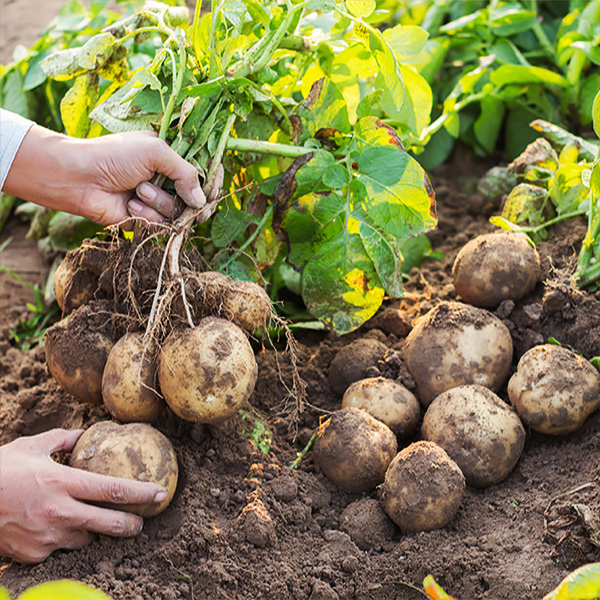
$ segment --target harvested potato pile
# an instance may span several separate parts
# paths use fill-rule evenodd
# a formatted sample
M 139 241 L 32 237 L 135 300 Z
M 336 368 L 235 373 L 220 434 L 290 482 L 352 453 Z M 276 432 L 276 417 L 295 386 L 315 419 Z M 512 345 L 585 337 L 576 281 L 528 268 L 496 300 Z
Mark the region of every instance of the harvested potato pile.
M 508 392 L 510 400 L 525 424 L 533 430 L 543 433 L 555 435 L 562 435 L 570 433 L 581 427 L 589 415 L 600 407 L 600 374 L 589 361 L 569 349 L 554 345 L 546 344 L 532 348 L 521 357 L 517 371 L 509 381 Z
M 479 307 L 488 308 L 497 307 L 504 299 L 518 300 L 533 290 L 540 277 L 540 259 L 537 251 L 524 235 L 505 231 L 499 231 L 493 233 L 481 235 L 467 243 L 459 252 L 453 266 L 454 285 L 457 293 L 465 302 Z
M 70 466 L 95 473 L 159 484 L 167 491 L 167 497 L 162 503 L 147 505 L 129 505 L 119 504 L 116 508 L 138 514 L 143 517 L 155 516 L 164 510 L 172 500 L 177 485 L 178 475 L 178 464 L 172 444 L 164 435 L 146 423 L 133 423 L 121 425 L 113 422 L 104 421 L 96 424 L 85 431 L 76 443 L 70 458 Z
M 465 477 L 468 484 L 477 487 L 486 487 L 500 482 L 510 473 L 515 466 L 523 450 L 526 436 L 522 423 L 516 413 L 492 391 L 482 386 L 474 385 L 466 385 L 448 390 L 437 396 L 425 413 L 422 428 L 423 439 L 437 443 L 459 466 Z
M 314 458 L 324 475 L 345 491 L 360 492 L 371 490 L 383 481 L 386 470 L 397 451 L 397 443 L 395 435 L 387 426 L 362 410 L 354 408 L 347 408 L 335 412 L 332 416 L 319 427 L 314 445 Z
M 417 396 L 424 407 L 428 407 L 437 395 L 447 390 L 461 385 L 478 384 L 497 392 L 509 376 L 513 353 L 512 338 L 506 326 L 495 316 L 486 310 L 455 302 L 443 302 L 418 320 L 406 339 L 404 357 L 407 366 L 416 383 Z

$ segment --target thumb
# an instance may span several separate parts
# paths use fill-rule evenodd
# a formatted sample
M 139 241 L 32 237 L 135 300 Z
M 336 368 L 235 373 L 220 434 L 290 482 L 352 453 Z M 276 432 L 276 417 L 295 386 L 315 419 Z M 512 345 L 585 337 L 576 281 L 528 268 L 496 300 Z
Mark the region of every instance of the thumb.
M 79 438 L 84 431 L 80 429 L 76 430 L 54 429 L 28 438 L 32 448 L 45 455 L 49 455 L 61 451 L 71 451 Z

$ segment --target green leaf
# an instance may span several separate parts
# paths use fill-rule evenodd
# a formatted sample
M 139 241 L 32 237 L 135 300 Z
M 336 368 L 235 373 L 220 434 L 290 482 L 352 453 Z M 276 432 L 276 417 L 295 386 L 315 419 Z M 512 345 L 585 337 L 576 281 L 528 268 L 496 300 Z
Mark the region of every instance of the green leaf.
M 79 246 L 84 239 L 94 237 L 102 227 L 82 217 L 61 212 L 57 212 L 51 219 L 48 225 L 48 236 L 55 251 L 66 252 Z
M 308 10 L 318 10 L 324 12 L 329 12 L 334 10 L 336 6 L 336 0 L 310 0 L 305 8 Z
M 545 596 L 543 600 L 597 600 L 600 596 L 600 563 L 592 563 L 581 567 L 566 577 L 556 589 Z
M 589 185 L 590 189 L 596 198 L 600 199 L 600 162 L 596 162 L 593 167 L 591 173 Z
M 382 90 L 377 89 L 363 97 L 360 101 L 357 106 L 357 117 L 360 118 L 370 116 L 374 116 L 378 110 L 378 106 L 381 100 L 382 96 Z
M 505 111 L 505 107 L 503 101 L 493 97 L 489 96 L 482 99 L 481 104 L 481 113 L 474 125 L 474 132 L 477 140 L 488 154 L 493 153 L 503 121 Z
M 245 3 L 241 0 L 222 0 L 219 7 L 223 15 L 239 33 L 241 31 L 243 24 L 252 19 L 248 13 Z
M 332 165 L 324 170 L 321 178 L 323 185 L 333 190 L 344 188 L 350 181 L 350 175 L 347 169 L 339 165 Z
M 99 590 L 85 584 L 71 580 L 60 580 L 37 585 L 27 590 L 20 595 L 16 600 L 110 600 L 110 597 Z
M 516 34 L 530 30 L 536 24 L 538 16 L 535 11 L 523 10 L 522 6 L 517 3 L 506 3 L 508 4 L 496 6 L 491 15 L 491 31 L 497 36 L 512 36 Z
M 595 357 L 591 359 L 590 358 L 590 362 L 600 373 L 600 357 Z
M 594 131 L 596 134 L 596 136 L 600 138 L 600 90 L 594 98 L 592 109 L 592 118 Z
M 589 197 L 588 189 L 582 184 L 582 173 L 585 167 L 584 165 L 571 163 L 560 166 L 556 172 L 553 182 L 549 190 L 550 196 L 553 203 L 556 207 L 559 215 L 576 210 L 580 203 Z
M 247 227 L 256 220 L 247 213 L 232 206 L 224 206 L 217 213 L 212 221 L 211 230 L 211 237 L 216 246 L 220 248 L 230 246 L 239 239 Z
M 379 30 L 373 28 L 369 28 L 368 44 L 372 54 L 378 64 L 386 86 L 390 93 L 396 108 L 400 109 L 405 100 L 405 86 L 402 77 L 400 66 L 390 45 Z
M 490 79 L 494 84 L 499 86 L 518 83 L 542 83 L 564 87 L 569 85 L 567 79 L 556 73 L 547 69 L 541 67 L 517 65 L 502 65 L 490 74 Z
M 415 55 L 422 51 L 429 36 L 428 32 L 420 27 L 411 25 L 399 25 L 386 29 L 383 33 L 384 37 L 391 47 L 399 60 L 402 60 Z

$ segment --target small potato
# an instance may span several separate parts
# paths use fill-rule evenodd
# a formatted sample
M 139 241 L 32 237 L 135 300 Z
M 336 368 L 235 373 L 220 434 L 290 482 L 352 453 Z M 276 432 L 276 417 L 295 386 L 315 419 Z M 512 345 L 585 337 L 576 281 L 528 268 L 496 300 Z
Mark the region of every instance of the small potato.
M 394 433 L 384 424 L 362 410 L 354 408 L 348 408 L 337 411 L 319 427 L 314 445 L 314 458 L 325 476 L 336 484 L 340 489 L 351 492 L 364 492 L 372 489 L 383 481 L 387 467 L 397 451 L 397 442 Z
M 458 254 L 453 266 L 453 275 L 456 292 L 465 302 L 479 307 L 490 308 L 498 306 L 505 299 L 518 300 L 533 290 L 540 277 L 540 259 L 536 249 L 522 235 L 506 231 L 500 231 L 479 236 L 466 244 Z
M 439 444 L 458 465 L 462 471 L 468 484 L 477 487 L 485 487 L 496 484 L 505 479 L 515 466 L 523 450 L 526 436 L 523 425 L 514 410 L 489 389 L 476 385 L 466 385 L 448 390 L 437 396 L 426 411 L 422 427 L 423 439 Z
M 178 476 L 178 466 L 176 456 L 171 442 L 161 433 L 148 424 L 142 423 L 133 423 L 121 425 L 113 422 L 105 421 L 93 425 L 82 434 L 74 447 L 69 463 L 71 467 L 105 475 L 159 484 L 167 491 L 167 497 L 162 503 L 145 505 L 115 504 L 114 508 L 135 513 L 143 517 L 155 516 L 164 510 L 172 500 L 176 488 Z
M 102 403 L 102 377 L 107 358 L 113 346 L 113 341 L 105 331 L 95 330 L 95 320 L 94 309 L 87 305 L 76 310 L 69 316 L 48 329 L 45 336 L 45 352 L 49 371 L 63 389 L 83 402 L 98 404 Z
M 453 519 L 461 503 L 465 488 L 465 478 L 457 464 L 452 460 L 444 450 L 432 442 L 420 441 L 412 444 L 398 453 L 391 463 L 385 475 L 385 480 L 380 489 L 381 502 L 386 513 L 404 532 L 428 531 L 442 528 Z
M 366 371 L 369 367 L 376 366 L 378 361 L 382 359 L 388 350 L 388 347 L 383 343 L 371 338 L 360 338 L 343 347 L 336 355 L 331 363 L 328 378 L 331 388 L 336 395 L 342 396 L 350 384 L 366 377 Z
M 272 303 L 266 291 L 259 284 L 249 281 L 233 281 L 224 294 L 222 309 L 222 316 L 233 322 L 247 331 L 251 333 L 261 328 L 266 326 L 268 320 L 272 313 Z
M 109 353 L 102 380 L 102 394 L 105 406 L 114 417 L 123 422 L 150 422 L 160 415 L 165 406 L 165 402 L 155 390 L 157 385 L 156 378 L 156 353 L 153 348 L 144 347 L 143 332 L 132 332 L 120 338 Z
M 600 374 L 589 361 L 569 349 L 554 345 L 547 344 L 534 347 L 524 354 L 519 361 L 517 371 L 510 380 L 508 386 L 509 399 L 526 425 L 535 431 L 555 435 L 564 435 L 579 429 L 590 414 L 600 407 Z
M 164 342 L 159 358 L 158 373 L 160 389 L 169 407 L 182 419 L 202 423 L 219 423 L 233 416 L 252 393 L 257 377 L 257 365 L 252 348 L 246 336 L 238 326 L 225 319 L 214 317 L 206 317 L 194 328 L 174 330 Z
M 64 258 L 54 273 L 53 287 L 57 302 L 64 314 L 69 314 L 74 310 L 87 303 L 93 298 L 98 286 L 98 279 L 93 273 L 77 264 L 76 255 L 68 253 Z
M 416 383 L 417 396 L 424 407 L 428 407 L 435 397 L 446 390 L 462 385 L 471 384 L 483 385 L 497 392 L 505 382 L 510 372 L 513 352 L 512 339 L 507 327 L 496 317 L 486 310 L 455 302 L 443 302 L 418 320 L 406 340 L 404 351 L 405 362 Z
M 342 401 L 342 408 L 356 408 L 363 409 L 375 418 L 386 424 L 400 439 L 412 434 L 416 429 L 420 419 L 420 404 L 414 395 L 399 382 L 381 377 L 363 379 L 351 384 L 344 394 Z

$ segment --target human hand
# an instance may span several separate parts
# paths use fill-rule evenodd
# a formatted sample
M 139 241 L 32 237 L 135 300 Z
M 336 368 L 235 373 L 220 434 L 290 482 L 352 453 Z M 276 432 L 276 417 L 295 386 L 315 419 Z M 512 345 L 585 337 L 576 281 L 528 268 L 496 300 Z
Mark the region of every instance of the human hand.
M 206 197 L 200 185 L 196 169 L 173 150 L 153 132 L 143 131 L 109 135 L 92 139 L 78 139 L 55 133 L 34 124 L 25 137 L 8 174 L 4 187 L 6 192 L 47 207 L 83 216 L 102 225 L 119 224 L 125 228 L 131 228 L 130 216 L 161 223 L 171 219 L 176 215 L 177 205 L 173 196 L 149 182 L 158 173 L 173 180 L 177 193 L 185 203 L 198 209 L 206 204 Z M 213 187 L 211 198 L 216 197 L 222 184 L 222 170 L 219 185 Z
M 158 485 L 90 473 L 59 464 L 52 460 L 51 454 L 60 451 L 71 451 L 82 432 L 56 429 L 37 435 L 18 439 L 0 448 L 0 554 L 25 563 L 41 562 L 57 549 L 78 549 L 91 542 L 97 533 L 121 537 L 135 536 L 142 530 L 143 518 L 133 514 L 92 505 L 85 502 L 108 502 L 117 504 L 162 502 L 166 497 L 166 491 Z

